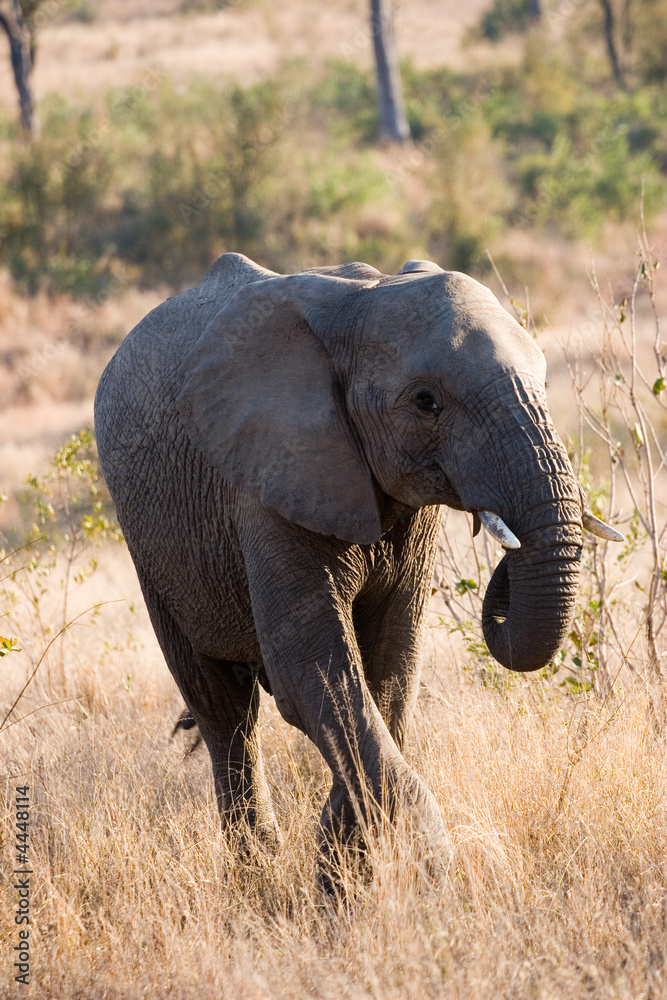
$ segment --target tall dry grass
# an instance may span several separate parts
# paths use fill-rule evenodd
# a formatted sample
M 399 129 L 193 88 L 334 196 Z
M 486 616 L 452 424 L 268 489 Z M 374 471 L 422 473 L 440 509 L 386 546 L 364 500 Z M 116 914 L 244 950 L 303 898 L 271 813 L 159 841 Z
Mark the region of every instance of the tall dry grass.
M 32 799 L 32 996 L 47 997 L 426 997 L 661 997 L 665 991 L 665 861 L 667 846 L 664 800 L 667 771 L 664 734 L 648 725 L 646 692 L 641 686 L 616 704 L 605 704 L 590 693 L 572 701 L 544 680 L 523 679 L 503 692 L 467 670 L 466 659 L 430 664 L 408 756 L 432 787 L 452 835 L 453 856 L 440 884 L 431 884 L 414 866 L 405 835 L 373 848 L 374 881 L 365 884 L 348 872 L 348 903 L 340 910 L 320 899 L 314 885 L 315 825 L 328 785 L 320 759 L 304 738 L 281 722 L 272 703 L 265 704 L 263 726 L 269 776 L 285 841 L 275 858 L 259 852 L 243 865 L 218 831 L 207 756 L 201 751 L 184 760 L 182 746 L 168 737 L 180 704 L 163 669 L 143 665 L 141 653 L 117 647 L 101 667 L 99 653 L 83 640 L 64 692 L 77 698 L 30 717 L 3 734 L 5 776 L 2 869 L 6 887 L 0 934 L 5 966 L 1 996 L 21 996 L 7 973 L 15 932 L 9 874 L 13 867 L 11 829 L 15 785 L 29 782 Z
M 419 708 L 406 755 L 435 793 L 451 835 L 452 853 L 435 879 L 415 864 L 408 822 L 401 816 L 395 834 L 371 844 L 372 881 L 351 869 L 343 873 L 347 901 L 340 906 L 319 896 L 315 884 L 316 824 L 328 787 L 327 769 L 306 739 L 281 721 L 271 700 L 264 698 L 262 726 L 268 774 L 284 842 L 274 857 L 257 850 L 242 861 L 218 829 L 208 758 L 202 749 L 185 758 L 186 737 L 169 738 L 181 704 L 152 636 L 126 550 L 107 546 L 96 555 L 86 544 L 67 549 L 63 512 L 75 540 L 87 507 L 67 502 L 67 483 L 54 490 L 55 555 L 45 549 L 29 569 L 32 547 L 12 556 L 15 576 L 5 580 L 3 634 L 17 637 L 21 649 L 0 660 L 5 682 L 2 718 L 36 667 L 33 680 L 0 731 L 4 770 L 0 864 L 5 893 L 0 914 L 1 996 L 116 998 L 440 997 L 455 998 L 661 998 L 667 993 L 667 815 L 667 746 L 664 707 L 665 608 L 664 389 L 659 386 L 664 354 L 659 326 L 642 326 L 642 303 L 655 301 L 655 261 L 643 245 L 634 292 L 627 303 L 609 303 L 569 360 L 582 419 L 581 441 L 572 440 L 573 455 L 596 510 L 621 525 L 629 538 L 625 548 L 588 542 L 584 553 L 581 604 L 571 638 L 558 661 L 536 675 L 518 678 L 495 666 L 479 641 L 479 594 L 497 554 L 482 534 L 473 542 L 464 515 L 450 515 L 438 570 Z M 28 783 L 31 797 L 31 987 L 23 992 L 11 979 L 11 952 L 16 941 L 13 832 L 15 787 Z M 649 331 L 657 373 L 643 367 L 632 347 Z M 586 432 L 586 418 L 614 432 L 609 443 Z M 85 614 L 59 637 L 58 629 L 88 607 L 120 599 Z

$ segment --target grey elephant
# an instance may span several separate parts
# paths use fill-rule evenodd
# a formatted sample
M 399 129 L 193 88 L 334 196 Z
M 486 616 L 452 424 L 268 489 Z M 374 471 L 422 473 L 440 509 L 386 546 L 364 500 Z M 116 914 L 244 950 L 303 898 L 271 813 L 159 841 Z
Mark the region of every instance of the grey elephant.
M 578 584 L 583 525 L 609 538 L 618 535 L 584 509 L 578 483 L 546 407 L 544 355 L 486 287 L 462 273 L 446 272 L 429 261 L 411 261 L 392 277 L 362 263 L 313 269 L 289 276 L 276 275 L 238 254 L 224 254 L 198 286 L 159 305 L 129 334 L 105 370 L 96 397 L 96 432 L 100 458 L 163 654 L 210 753 L 219 809 L 226 825 L 246 820 L 261 840 L 274 845 L 279 837 L 264 771 L 257 722 L 260 684 L 272 693 L 282 717 L 313 740 L 331 769 L 334 781 L 319 825 L 323 854 L 353 834 L 362 814 L 393 815 L 397 804 L 407 805 L 439 850 L 448 840 L 436 800 L 401 753 L 417 695 L 423 634 L 442 504 L 473 513 L 507 549 L 493 575 L 483 605 L 483 631 L 492 656 L 511 670 L 532 671 L 550 662 L 570 628 Z

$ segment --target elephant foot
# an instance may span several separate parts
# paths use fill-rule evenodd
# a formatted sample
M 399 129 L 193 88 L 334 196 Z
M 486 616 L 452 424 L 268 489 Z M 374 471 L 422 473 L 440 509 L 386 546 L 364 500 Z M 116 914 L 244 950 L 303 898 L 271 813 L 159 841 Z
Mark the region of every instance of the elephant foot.
M 367 819 L 370 805 L 351 802 L 347 788 L 335 780 L 320 819 L 316 882 L 328 899 L 342 901 L 347 898 L 350 885 L 359 879 L 364 883 L 368 883 L 372 877 L 372 862 L 366 839 L 370 839 L 371 825 Z
M 249 863 L 255 858 L 262 855 L 276 855 L 283 843 L 283 837 L 273 817 L 266 817 L 258 818 L 250 808 L 240 815 L 232 812 L 226 812 L 221 815 L 221 824 L 223 833 L 233 852 L 243 859 L 244 863 Z
M 271 854 L 276 854 L 283 844 L 283 837 L 277 825 L 270 826 L 266 825 L 255 829 L 255 835 L 262 848 Z
M 413 771 L 394 782 L 391 798 L 384 810 L 375 802 L 362 806 L 352 803 L 344 786 L 334 783 L 321 817 L 318 850 L 317 883 L 328 897 L 344 898 L 347 894 L 345 886 L 360 879 L 365 885 L 373 878 L 373 867 L 382 861 L 388 851 L 394 856 L 408 858 L 429 882 L 440 884 L 450 870 L 453 848 L 440 810 L 432 793 Z
M 431 790 L 414 774 L 411 780 L 404 785 L 401 806 L 402 815 L 400 824 L 403 849 L 417 865 L 422 874 L 431 882 L 440 883 L 451 869 L 453 846 L 440 809 Z
M 325 898 L 342 906 L 353 895 L 355 886 L 368 885 L 373 877 L 372 853 L 359 833 L 349 839 L 347 843 L 333 842 L 329 839 L 320 839 L 316 869 L 316 883 Z

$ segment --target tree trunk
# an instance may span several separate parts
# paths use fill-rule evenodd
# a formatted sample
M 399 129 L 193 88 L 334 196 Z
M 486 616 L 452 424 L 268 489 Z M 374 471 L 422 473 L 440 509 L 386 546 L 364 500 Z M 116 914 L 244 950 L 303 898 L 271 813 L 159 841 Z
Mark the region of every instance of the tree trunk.
M 620 66 L 615 39 L 615 20 L 611 0 L 600 0 L 604 18 L 604 30 L 605 40 L 612 72 L 615 82 L 618 86 L 623 87 L 624 83 L 623 76 Z
M 30 138 L 33 134 L 36 124 L 31 83 L 34 53 L 29 25 L 25 17 L 19 0 L 12 0 L 10 16 L 0 13 L 0 25 L 5 31 L 9 40 L 12 69 L 19 98 L 21 124 L 25 135 Z
M 377 85 L 380 139 L 389 142 L 405 143 L 411 137 L 403 103 L 400 75 L 393 31 L 392 18 L 388 0 L 371 0 L 371 25 L 377 72 Z
M 541 0 L 529 0 L 528 5 L 529 13 L 532 20 L 536 22 L 540 20 L 542 15 L 542 5 Z

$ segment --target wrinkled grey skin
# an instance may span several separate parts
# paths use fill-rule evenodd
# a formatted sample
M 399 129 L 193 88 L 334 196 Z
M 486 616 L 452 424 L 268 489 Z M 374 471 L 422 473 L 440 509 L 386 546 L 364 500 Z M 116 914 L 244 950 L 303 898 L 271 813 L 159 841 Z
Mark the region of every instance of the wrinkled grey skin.
M 428 262 L 410 262 L 398 276 L 386 276 L 361 263 L 283 276 L 264 270 L 238 254 L 221 256 L 201 284 L 154 309 L 127 337 L 101 378 L 96 400 L 96 431 L 101 462 L 166 661 L 210 751 L 220 812 L 228 824 L 245 816 L 261 839 L 275 844 L 278 834 L 264 774 L 257 724 L 258 680 L 273 693 L 282 717 L 311 737 L 333 771 L 333 786 L 320 823 L 323 846 L 355 830 L 354 799 L 370 789 L 363 812 L 379 806 L 392 815 L 397 802 L 409 805 L 438 851 L 447 838 L 435 799 L 401 754 L 417 694 L 423 629 L 442 505 L 498 513 L 521 541 L 521 549 L 504 554 L 487 591 L 483 624 L 490 651 L 514 671 L 539 669 L 558 651 L 573 615 L 582 539 L 580 490 L 546 407 L 544 358 L 538 347 L 485 287 L 463 274 L 448 273 Z

